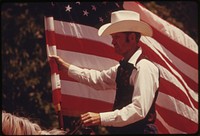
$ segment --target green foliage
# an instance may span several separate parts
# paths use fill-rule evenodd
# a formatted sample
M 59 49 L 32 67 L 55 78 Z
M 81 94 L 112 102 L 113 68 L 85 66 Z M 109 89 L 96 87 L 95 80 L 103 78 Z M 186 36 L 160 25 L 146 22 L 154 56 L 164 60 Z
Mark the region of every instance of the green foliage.
M 44 29 L 44 24 L 43 20 L 44 14 L 39 7 L 37 9 L 37 4 L 23 3 L 4 3 L 2 6 L 1 18 L 2 22 L 2 70 L 3 74 L 2 83 L 3 83 L 2 90 L 2 108 L 8 112 L 20 113 L 30 118 L 34 118 L 43 126 L 47 128 L 58 125 L 57 124 L 56 114 L 54 112 L 52 103 L 52 99 L 50 77 L 50 71 L 46 56 L 46 51 Z
M 45 128 L 49 128 L 58 127 L 57 115 L 56 114 L 52 102 L 52 97 L 50 75 L 50 70 L 49 65 L 47 61 L 45 37 L 44 30 L 44 14 L 47 9 L 45 9 L 45 3 L 3 3 L 1 6 L 1 16 L 2 48 L 1 52 L 2 56 L 2 109 L 9 112 L 32 118 L 38 122 L 41 126 Z M 197 4 L 193 2 L 188 3 L 176 1 L 178 2 L 143 2 L 147 8 L 180 28 L 188 34 L 198 43 L 197 26 Z

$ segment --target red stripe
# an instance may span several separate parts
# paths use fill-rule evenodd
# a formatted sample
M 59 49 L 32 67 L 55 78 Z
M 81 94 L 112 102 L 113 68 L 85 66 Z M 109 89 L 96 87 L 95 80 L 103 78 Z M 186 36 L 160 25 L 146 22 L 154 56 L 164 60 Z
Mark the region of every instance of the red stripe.
M 56 105 L 60 103 L 61 99 L 61 89 L 59 88 L 54 90 L 53 89 L 52 95 L 53 99 L 52 97 L 53 101 L 53 104 Z
M 63 110 L 74 111 L 79 111 L 83 113 L 86 112 L 90 111 L 93 112 L 101 112 L 108 111 L 112 110 L 112 104 L 110 103 L 105 102 L 93 99 L 86 98 L 73 96 L 69 95 L 62 95 L 62 101 L 61 106 Z
M 99 56 L 112 59 L 117 60 L 117 61 L 121 59 L 121 56 L 117 55 L 114 50 L 114 48 L 101 42 L 89 40 L 87 39 L 83 39 L 69 36 L 59 35 L 61 34 L 57 34 L 55 35 L 56 39 L 56 44 L 58 49 L 71 51 L 85 53 L 85 54 L 89 54 Z
M 153 29 L 153 38 L 157 40 L 160 43 L 173 54 L 189 65 L 196 69 L 198 69 L 198 54 L 195 53 L 191 50 L 182 45 L 175 41 L 171 39 L 165 35 L 154 28 Z
M 163 126 L 162 122 L 161 122 L 157 119 L 156 118 L 155 125 L 157 126 L 158 130 L 158 134 L 169 134 L 169 131 L 167 130 L 165 126 Z
M 198 84 L 195 82 L 190 78 L 178 69 L 172 62 L 168 60 L 169 59 L 165 57 L 160 51 L 157 52 L 160 52 L 160 53 L 165 60 L 167 61 L 169 65 L 179 73 L 187 84 L 192 90 L 197 91 L 198 89 Z
M 174 128 L 175 128 L 182 131 L 187 133 L 190 134 L 196 133 L 198 129 L 198 124 L 197 124 L 186 118 L 182 116 L 177 114 L 177 113 L 166 109 L 157 105 L 156 104 L 156 108 L 159 112 L 160 116 L 162 116 L 163 119 L 165 119 L 166 123 L 173 127 Z
M 190 107 L 192 107 L 192 106 L 189 101 L 189 98 L 185 95 L 187 94 L 183 93 L 181 89 L 180 89 L 176 86 L 163 78 L 160 78 L 160 84 L 159 91 L 171 96 L 178 100 L 182 101 L 182 102 Z M 198 103 L 196 102 L 192 99 L 191 100 L 195 107 L 196 108 L 198 109 Z
M 55 32 L 53 31 L 45 30 L 46 38 L 46 43 L 50 46 L 55 45 L 56 41 L 55 36 Z

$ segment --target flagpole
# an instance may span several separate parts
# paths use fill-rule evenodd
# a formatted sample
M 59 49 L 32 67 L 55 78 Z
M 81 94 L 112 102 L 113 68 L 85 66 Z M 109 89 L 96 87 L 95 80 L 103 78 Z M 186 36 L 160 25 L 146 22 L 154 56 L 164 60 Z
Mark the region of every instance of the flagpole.
M 59 128 L 63 130 L 64 129 L 63 118 L 61 110 L 61 106 L 59 102 L 57 105 L 57 112 L 58 116 Z
M 60 87 L 60 81 L 59 82 L 59 83 L 56 81 L 60 80 L 60 77 L 59 79 L 58 69 L 56 62 L 54 60 L 51 64 L 49 56 L 50 57 L 52 55 L 57 55 L 56 46 L 54 42 L 52 42 L 55 38 L 55 34 L 53 33 L 52 35 L 46 36 L 46 40 L 51 42 L 47 44 L 46 48 L 47 50 L 47 56 L 51 69 L 51 70 L 53 73 L 52 78 L 51 76 L 52 86 L 53 88 L 51 89 L 55 92 L 58 88 L 59 96 L 61 96 L 60 91 L 61 85 Z M 56 103 L 54 106 L 58 116 L 59 128 L 63 130 L 64 128 L 63 118 L 61 108 L 60 99 L 57 105 Z M 54 18 L 52 17 L 45 17 L 44 22 L 45 20 L 45 27 L 48 31 L 55 32 L 54 22 Z M 53 101 L 57 101 L 58 98 L 54 98 L 57 99 Z M 55 96 L 57 94 L 56 92 Z M 46 35 L 48 35 L 47 33 Z

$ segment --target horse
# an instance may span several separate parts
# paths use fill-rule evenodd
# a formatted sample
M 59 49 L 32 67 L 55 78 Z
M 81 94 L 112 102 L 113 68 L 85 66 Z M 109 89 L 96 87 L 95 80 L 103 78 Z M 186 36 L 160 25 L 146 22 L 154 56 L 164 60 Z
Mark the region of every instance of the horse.
M 4 111 L 2 111 L 2 134 L 5 135 L 66 135 L 67 133 L 68 132 L 58 129 L 54 129 L 56 128 L 49 130 L 43 130 L 37 123 L 31 122 L 28 118 L 16 116 L 17 115 L 13 115 Z

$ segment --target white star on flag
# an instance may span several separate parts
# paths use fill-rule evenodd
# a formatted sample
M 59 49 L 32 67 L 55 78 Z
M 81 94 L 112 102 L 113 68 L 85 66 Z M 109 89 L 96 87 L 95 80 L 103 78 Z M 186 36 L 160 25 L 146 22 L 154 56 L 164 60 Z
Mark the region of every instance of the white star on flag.
M 76 4 L 80 5 L 80 2 L 76 2 Z
M 90 6 L 92 6 L 92 10 L 96 11 L 96 6 L 92 5 Z
M 99 21 L 103 23 L 104 21 L 102 17 L 99 17 Z
M 83 14 L 84 16 L 88 16 L 89 12 L 87 10 L 83 10 Z
M 65 11 L 71 12 L 72 7 L 69 5 L 68 4 L 65 8 L 67 9 Z

